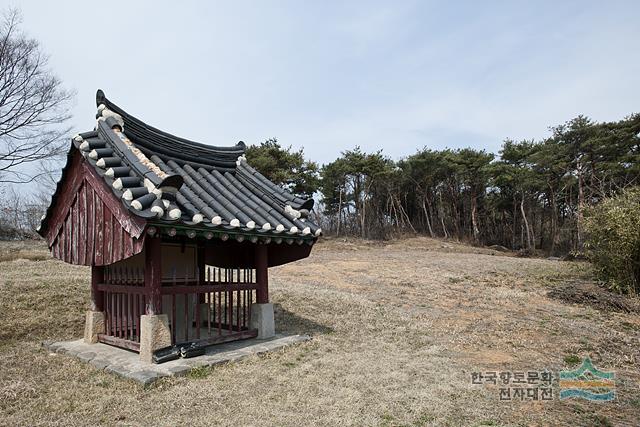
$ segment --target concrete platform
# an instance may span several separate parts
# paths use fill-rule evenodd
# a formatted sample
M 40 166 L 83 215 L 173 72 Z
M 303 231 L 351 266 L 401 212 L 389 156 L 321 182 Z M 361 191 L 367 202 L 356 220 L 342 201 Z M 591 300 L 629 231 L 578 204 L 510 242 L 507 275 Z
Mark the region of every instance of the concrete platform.
M 87 344 L 81 339 L 73 341 L 59 342 L 42 342 L 43 347 L 49 351 L 72 356 L 89 363 L 98 369 L 118 375 L 138 382 L 143 385 L 148 385 L 160 378 L 170 376 L 180 376 L 188 374 L 193 368 L 206 366 L 210 366 L 237 361 L 252 355 L 274 351 L 294 344 L 310 340 L 309 335 L 277 335 L 272 338 L 263 340 L 253 339 L 232 342 L 210 346 L 204 355 L 186 359 L 179 359 L 159 364 L 152 364 L 141 362 L 138 353 L 100 343 L 94 344 Z

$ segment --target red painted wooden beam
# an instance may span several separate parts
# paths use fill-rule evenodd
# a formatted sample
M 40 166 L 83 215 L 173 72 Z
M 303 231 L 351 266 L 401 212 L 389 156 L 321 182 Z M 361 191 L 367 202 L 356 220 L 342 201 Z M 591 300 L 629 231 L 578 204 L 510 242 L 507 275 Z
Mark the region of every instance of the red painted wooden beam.
M 269 303 L 268 284 L 268 246 L 263 244 L 255 244 L 256 270 L 257 290 L 256 295 L 257 303 Z
M 148 290 L 149 297 L 149 301 L 146 308 L 146 314 L 150 315 L 161 314 L 162 310 L 161 281 L 161 253 L 161 239 L 157 237 L 145 239 L 145 286 Z
M 94 311 L 104 311 L 104 292 L 98 289 L 98 285 L 104 283 L 104 267 L 100 266 L 92 266 L 91 285 L 91 309 Z

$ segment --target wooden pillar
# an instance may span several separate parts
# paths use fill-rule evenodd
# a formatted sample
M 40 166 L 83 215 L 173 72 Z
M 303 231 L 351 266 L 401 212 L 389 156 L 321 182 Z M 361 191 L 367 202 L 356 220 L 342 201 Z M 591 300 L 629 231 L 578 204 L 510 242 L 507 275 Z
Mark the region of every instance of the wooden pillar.
M 268 246 L 264 244 L 255 244 L 255 254 L 256 276 L 257 287 L 256 298 L 258 304 L 269 303 L 268 284 Z
M 206 265 L 205 258 L 205 246 L 202 244 L 198 244 L 196 247 L 196 269 L 198 275 L 197 278 L 200 284 L 204 284 L 205 280 L 206 271 L 205 266 Z
M 206 277 L 205 245 L 200 242 L 197 246 L 197 265 L 198 281 L 198 285 L 204 285 Z M 205 294 L 203 293 L 198 294 L 198 299 L 199 303 L 205 303 Z
M 91 273 L 91 310 L 100 312 L 104 310 L 104 293 L 98 290 L 98 285 L 104 283 L 104 266 L 92 266 Z
M 151 315 L 162 314 L 161 278 L 162 274 L 161 261 L 161 239 L 158 237 L 147 236 L 145 243 L 145 267 L 144 271 L 146 292 L 148 300 L 146 307 L 146 314 Z

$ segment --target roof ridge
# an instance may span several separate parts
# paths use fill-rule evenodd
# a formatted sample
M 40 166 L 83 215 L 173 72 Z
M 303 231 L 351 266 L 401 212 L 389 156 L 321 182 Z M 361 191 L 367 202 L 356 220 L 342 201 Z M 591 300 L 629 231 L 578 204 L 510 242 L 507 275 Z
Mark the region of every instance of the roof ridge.
M 131 132 L 143 139 L 155 140 L 159 139 L 166 140 L 165 146 L 172 149 L 171 151 L 178 153 L 184 149 L 198 151 L 198 158 L 206 157 L 210 156 L 215 159 L 223 158 L 235 162 L 236 158 L 241 155 L 246 151 L 246 145 L 242 140 L 232 146 L 215 146 L 186 139 L 163 131 L 148 124 L 128 113 L 120 107 L 108 99 L 102 90 L 98 89 L 96 95 L 96 104 L 98 108 L 102 104 L 108 109 L 121 116 L 124 121 L 125 132 Z

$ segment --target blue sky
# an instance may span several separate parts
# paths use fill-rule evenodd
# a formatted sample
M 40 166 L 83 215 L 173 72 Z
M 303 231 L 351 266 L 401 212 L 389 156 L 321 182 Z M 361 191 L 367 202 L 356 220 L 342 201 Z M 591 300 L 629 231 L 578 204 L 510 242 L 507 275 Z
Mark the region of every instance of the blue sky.
M 597 120 L 616 120 L 638 110 L 640 61 L 638 53 L 640 2 L 435 2 L 419 1 L 357 2 L 307 1 L 273 2 L 118 1 L 102 2 L 75 1 L 53 2 L 27 0 L 20 2 L 26 33 L 39 40 L 51 57 L 50 65 L 67 86 L 78 91 L 72 124 L 78 132 L 93 128 L 95 90 L 101 87 L 110 99 L 146 122 L 177 135 L 215 145 L 230 145 L 240 140 L 253 144 L 274 136 L 283 144 L 304 148 L 308 157 L 321 163 L 332 161 L 341 151 L 358 145 L 368 151 L 380 149 L 395 160 L 425 146 L 436 149 L 472 146 L 497 153 L 503 139 L 544 138 L 548 128 L 583 113 Z

